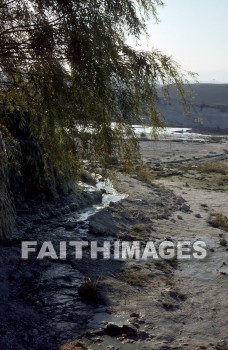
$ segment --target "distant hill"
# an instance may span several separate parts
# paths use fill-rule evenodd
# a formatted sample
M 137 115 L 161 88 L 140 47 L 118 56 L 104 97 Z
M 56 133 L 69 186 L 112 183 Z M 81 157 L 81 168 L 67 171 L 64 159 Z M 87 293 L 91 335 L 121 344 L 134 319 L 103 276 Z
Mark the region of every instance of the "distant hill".
M 193 128 L 218 132 L 228 132 L 228 84 L 192 84 L 188 87 L 186 84 L 186 93 L 190 90 L 193 96 L 193 108 L 189 116 L 184 115 L 183 109 L 178 99 L 176 88 L 173 86 L 170 90 L 171 101 L 165 101 L 161 99 L 159 106 L 163 117 L 169 126 L 191 127 Z
M 223 105 L 228 106 L 228 84 L 218 84 L 204 83 L 200 83 L 198 84 L 189 84 L 191 85 L 185 87 L 187 92 L 188 90 L 192 91 L 194 97 L 195 103 L 195 104 L 200 105 L 200 104 L 217 105 Z M 177 98 L 177 95 L 175 87 L 173 86 L 170 91 L 171 91 L 171 98 Z

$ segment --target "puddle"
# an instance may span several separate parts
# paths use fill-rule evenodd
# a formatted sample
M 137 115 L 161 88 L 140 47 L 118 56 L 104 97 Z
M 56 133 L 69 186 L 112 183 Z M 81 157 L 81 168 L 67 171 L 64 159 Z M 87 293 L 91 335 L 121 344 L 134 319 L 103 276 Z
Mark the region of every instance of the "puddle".
M 104 326 L 105 323 L 114 323 L 119 326 L 121 327 L 124 325 L 129 324 L 127 315 L 125 314 L 120 315 L 120 314 L 117 315 L 104 312 L 100 312 L 98 311 L 90 321 L 88 325 L 88 328 L 92 330 L 92 329 L 96 329 Z

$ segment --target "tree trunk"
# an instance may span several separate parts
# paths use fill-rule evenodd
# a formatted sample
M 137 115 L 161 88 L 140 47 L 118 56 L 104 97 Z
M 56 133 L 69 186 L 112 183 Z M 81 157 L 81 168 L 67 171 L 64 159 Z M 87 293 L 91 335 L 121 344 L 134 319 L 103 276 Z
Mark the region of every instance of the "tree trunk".
M 3 139 L 1 132 L 0 133 L 0 243 L 6 242 L 10 239 L 15 223 L 15 215 L 11 199 L 9 193 L 8 170 L 8 163 L 6 151 Z

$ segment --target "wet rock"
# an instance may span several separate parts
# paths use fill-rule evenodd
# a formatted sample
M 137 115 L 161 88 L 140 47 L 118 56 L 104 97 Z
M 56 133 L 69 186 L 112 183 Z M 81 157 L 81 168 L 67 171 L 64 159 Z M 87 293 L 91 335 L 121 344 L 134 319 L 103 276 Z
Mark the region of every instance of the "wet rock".
M 90 191 L 84 191 L 83 194 L 83 202 L 86 204 L 84 205 L 88 205 L 96 203 L 100 203 L 102 200 L 102 192 L 100 190 L 96 190 L 92 192 Z

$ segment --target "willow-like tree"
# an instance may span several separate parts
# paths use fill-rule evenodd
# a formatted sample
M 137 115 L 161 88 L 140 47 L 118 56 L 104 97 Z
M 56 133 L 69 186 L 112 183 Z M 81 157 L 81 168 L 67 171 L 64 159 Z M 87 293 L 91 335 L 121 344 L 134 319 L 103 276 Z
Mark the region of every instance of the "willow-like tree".
M 163 87 L 163 93 L 167 95 L 169 85 L 175 83 L 182 98 L 184 78 L 177 64 L 169 57 L 156 50 L 149 52 L 136 51 L 128 45 L 126 40 L 129 35 L 138 38 L 146 33 L 146 21 L 149 15 L 157 19 L 157 7 L 164 4 L 159 0 L 0 0 L 0 95 L 1 113 L 0 124 L 8 128 L 10 116 L 14 113 L 20 113 L 19 128 L 28 127 L 42 146 L 46 160 L 52 163 L 59 177 L 70 178 L 77 172 L 81 159 L 98 160 L 104 164 L 109 164 L 115 155 L 126 165 L 132 162 L 137 152 L 137 145 L 131 125 L 139 122 L 146 114 L 155 130 L 161 124 L 157 107 L 158 94 L 157 90 L 158 84 Z M 116 127 L 110 127 L 114 120 Z M 7 130 L 3 134 L 8 136 Z M 46 171 L 50 171 L 48 165 Z

